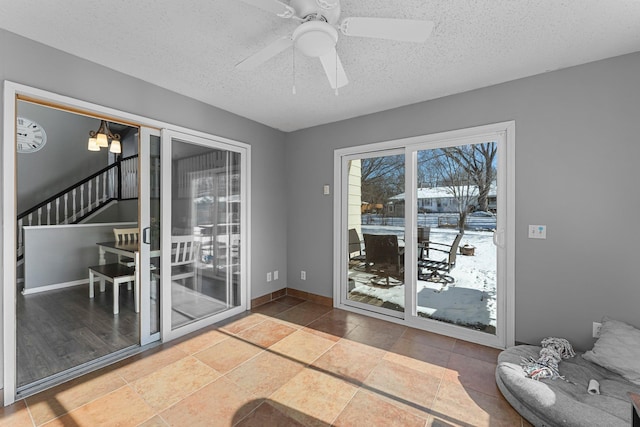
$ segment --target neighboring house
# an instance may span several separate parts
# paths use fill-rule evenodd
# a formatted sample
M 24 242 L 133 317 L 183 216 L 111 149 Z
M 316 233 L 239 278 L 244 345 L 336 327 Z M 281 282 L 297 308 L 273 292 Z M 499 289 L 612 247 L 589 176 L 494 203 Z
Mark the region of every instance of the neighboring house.
M 459 213 L 459 199 L 453 194 L 471 194 L 469 205 L 472 211 L 479 209 L 477 202 L 477 195 L 478 191 L 477 186 L 471 186 L 468 188 L 460 186 L 454 190 L 451 186 L 439 186 L 441 187 L 422 188 L 418 188 L 417 193 L 417 208 L 419 213 Z M 387 214 L 393 216 L 404 216 L 404 208 L 405 192 L 391 197 L 385 209 Z M 496 185 L 495 181 L 491 186 L 488 197 L 488 209 L 495 212 L 496 206 Z

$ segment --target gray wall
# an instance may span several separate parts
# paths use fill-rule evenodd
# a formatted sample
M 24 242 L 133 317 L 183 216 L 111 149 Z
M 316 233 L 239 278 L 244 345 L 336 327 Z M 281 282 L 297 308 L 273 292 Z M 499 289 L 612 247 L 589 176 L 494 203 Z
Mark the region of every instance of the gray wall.
M 89 130 L 97 130 L 100 124 L 99 120 L 25 102 L 18 102 L 18 115 L 34 120 L 44 127 L 47 137 L 47 142 L 41 150 L 31 153 L 17 153 L 17 192 L 18 212 L 21 213 L 97 171 L 108 165 L 108 151 L 91 152 L 86 149 Z M 70 168 L 68 163 L 69 153 L 74 153 L 74 165 Z
M 25 290 L 33 291 L 40 287 L 65 284 L 89 278 L 87 267 L 99 264 L 99 252 L 96 242 L 114 241 L 113 227 L 126 228 L 137 226 L 135 222 L 106 223 L 104 224 L 90 224 L 57 226 L 25 227 Z M 106 263 L 118 261 L 114 254 L 106 253 Z
M 252 192 L 252 284 L 252 299 L 287 286 L 286 237 L 286 191 L 284 151 L 284 134 L 279 131 L 139 80 L 31 41 L 0 29 L 0 80 L 8 80 L 86 101 L 224 137 L 250 144 L 252 148 L 251 188 Z M 278 281 L 266 283 L 266 272 L 279 269 L 280 277 Z M 4 126 L 0 114 L 0 129 Z M 80 151 L 85 152 L 87 147 L 81 147 Z
M 516 308 L 516 341 L 538 343 L 546 336 L 567 337 L 579 350 L 592 347 L 591 323 L 606 315 L 640 326 L 639 310 L 640 288 L 637 272 L 638 254 L 633 245 L 640 240 L 640 192 L 637 187 L 640 180 L 640 83 L 640 53 L 624 56 L 536 76 L 461 94 L 288 134 L 286 138 L 286 163 L 288 167 L 289 219 L 287 233 L 288 285 L 293 288 L 332 297 L 332 197 L 322 195 L 322 185 L 333 182 L 333 149 L 512 120 L 516 120 Z M 527 239 L 527 224 L 544 224 L 548 225 L 547 240 Z M 300 270 L 307 270 L 307 281 L 300 281 Z
M 95 223 L 128 222 L 138 222 L 138 199 L 133 200 L 127 200 L 115 201 L 103 210 L 83 222 L 84 223 Z

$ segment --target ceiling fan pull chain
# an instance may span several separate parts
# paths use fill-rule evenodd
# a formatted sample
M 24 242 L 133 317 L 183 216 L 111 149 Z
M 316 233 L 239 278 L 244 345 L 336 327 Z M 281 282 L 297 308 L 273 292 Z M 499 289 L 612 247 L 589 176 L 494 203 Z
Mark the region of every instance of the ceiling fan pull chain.
M 293 43 L 292 48 L 292 57 L 293 67 L 292 65 L 293 81 L 292 94 L 295 95 L 296 95 L 296 82 L 295 63 L 295 43 Z
M 333 50 L 335 50 L 335 66 L 336 64 L 335 70 L 335 74 L 336 80 L 335 78 L 336 83 L 335 94 L 337 96 L 339 95 L 338 88 L 339 84 L 338 83 L 338 60 L 337 47 Z

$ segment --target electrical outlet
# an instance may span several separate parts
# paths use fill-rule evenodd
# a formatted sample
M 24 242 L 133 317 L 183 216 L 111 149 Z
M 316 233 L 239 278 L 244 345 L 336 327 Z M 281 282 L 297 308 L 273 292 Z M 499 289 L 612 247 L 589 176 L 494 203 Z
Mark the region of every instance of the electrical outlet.
M 600 322 L 593 322 L 592 327 L 592 334 L 593 338 L 598 338 L 600 335 L 600 333 L 602 325 Z
M 277 270 L 276 269 L 273 273 L 273 280 L 278 280 L 279 278 L 279 271 Z
M 306 280 L 306 271 L 302 270 L 300 276 L 301 280 Z
M 271 282 L 272 280 L 272 273 L 270 272 L 268 272 L 266 276 L 266 278 L 267 282 Z

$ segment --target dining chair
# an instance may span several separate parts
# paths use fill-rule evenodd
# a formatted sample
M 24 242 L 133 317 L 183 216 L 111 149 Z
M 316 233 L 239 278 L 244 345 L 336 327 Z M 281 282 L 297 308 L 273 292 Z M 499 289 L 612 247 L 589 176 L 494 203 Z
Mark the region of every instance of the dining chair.
M 139 228 L 113 228 L 114 237 L 116 243 L 133 243 L 139 241 Z M 118 255 L 118 263 L 123 264 L 129 267 L 135 266 L 135 261 L 131 258 Z
M 190 235 L 171 236 L 171 252 L 170 256 L 171 262 L 171 280 L 174 281 L 180 280 L 183 286 L 185 285 L 185 280 L 189 278 L 193 278 L 193 289 L 196 289 L 197 285 L 196 271 L 197 273 L 196 262 L 200 253 L 201 242 Z M 156 278 L 160 277 L 160 271 L 156 270 L 152 273 Z

